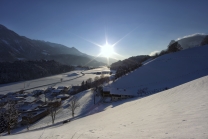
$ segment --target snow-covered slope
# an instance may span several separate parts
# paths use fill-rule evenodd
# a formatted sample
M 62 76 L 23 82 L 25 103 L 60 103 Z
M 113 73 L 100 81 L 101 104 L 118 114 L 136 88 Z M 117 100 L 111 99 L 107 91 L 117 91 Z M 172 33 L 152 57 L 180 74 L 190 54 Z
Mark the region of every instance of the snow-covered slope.
M 127 138 L 133 139 L 144 138 L 154 138 L 158 139 L 165 138 L 195 138 L 204 139 L 208 138 L 208 94 L 208 76 L 203 77 L 179 86 L 141 99 L 132 99 L 124 103 L 124 101 L 115 102 L 111 104 L 104 104 L 97 107 L 97 111 L 105 110 L 93 115 L 79 119 L 58 127 L 35 131 L 22 134 L 13 135 L 9 136 L 1 137 L 3 139 L 20 139 L 24 138 L 37 139 L 78 139 L 101 139 L 112 138 L 116 139 Z
M 204 38 L 205 38 L 206 34 L 199 33 L 195 33 L 197 34 L 194 34 L 182 37 L 183 38 L 178 38 L 176 41 L 180 44 L 183 49 L 186 49 L 198 46 L 200 46 L 201 43 Z
M 125 94 L 138 95 L 137 93 L 139 89 L 146 88 L 149 90 L 147 91 L 161 90 L 167 87 L 168 88 L 174 87 L 198 78 L 208 75 L 208 61 L 207 63 L 208 55 L 207 56 L 208 49 L 208 45 L 205 46 L 197 47 L 196 47 L 182 51 L 161 56 L 145 64 L 141 67 L 132 72 L 127 75 L 120 78 L 113 83 L 105 87 L 106 90 L 110 90 L 113 94 Z

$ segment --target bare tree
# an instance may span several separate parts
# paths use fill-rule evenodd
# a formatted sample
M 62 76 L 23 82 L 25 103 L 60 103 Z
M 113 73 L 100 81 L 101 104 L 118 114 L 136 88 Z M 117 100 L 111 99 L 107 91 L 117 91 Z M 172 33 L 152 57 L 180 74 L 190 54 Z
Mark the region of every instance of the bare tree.
M 15 102 L 11 101 L 9 101 L 6 106 L 5 109 L 1 109 L 0 114 L 0 115 L 3 120 L 3 121 L 1 120 L 2 123 L 0 124 L 5 124 L 6 122 L 6 125 L 4 125 L 4 128 L 6 127 L 8 132 L 9 135 L 11 132 L 11 128 L 12 128 L 17 124 L 18 120 L 18 111 L 17 111 Z M 3 129 L 1 130 L 3 131 Z M 5 130 L 7 130 L 5 129 L 4 129 Z
M 94 104 L 95 106 L 95 101 L 96 97 L 95 97 L 97 93 L 98 87 L 94 87 L 96 88 L 92 88 L 93 93 L 94 97 Z
M 93 82 L 92 78 L 88 78 L 90 79 L 87 79 L 85 85 L 86 83 L 87 88 L 90 88 L 92 85 L 92 80 Z
M 94 79 L 94 86 L 97 86 L 95 87 L 99 86 L 99 79 L 100 79 L 97 75 Z
M 102 74 L 100 75 L 100 79 L 104 78 L 105 76 L 106 75 Z
M 99 76 L 96 76 L 94 79 L 95 83 L 98 79 L 99 81 Z
M 30 82 L 27 82 L 27 88 L 29 88 L 30 84 Z
M 44 87 L 44 93 L 45 99 L 45 103 L 46 105 L 48 100 L 50 100 L 46 98 L 46 94 L 52 90 L 52 88 L 57 84 L 55 83 L 53 84 L 52 84 L 48 86 L 47 86 L 46 90 Z
M 92 78 L 88 78 L 90 79 L 87 79 L 87 83 L 91 84 L 92 82 Z
M 27 130 L 29 131 L 30 124 L 31 120 L 30 122 L 32 115 L 33 114 L 28 113 L 27 116 Z
M 5 131 L 6 131 L 7 127 L 7 123 L 5 118 L 5 114 L 3 113 L 5 113 L 3 108 L 0 108 L 0 134 Z
M 96 96 L 101 96 L 101 93 L 102 87 L 95 87 L 91 89 L 93 93 L 94 97 L 94 106 L 96 103 Z
M 56 117 L 57 109 L 58 108 L 53 107 L 50 108 L 50 114 L 52 119 L 52 123 L 53 125 Z
M 22 90 L 25 90 L 25 83 L 24 81 L 24 85 Z
M 72 113 L 72 117 L 74 118 L 74 116 L 75 112 L 74 114 L 76 107 L 77 109 L 80 105 L 77 98 L 75 96 L 71 99 L 69 109 L 70 109 Z
M 42 89 L 45 90 L 43 92 L 45 104 L 47 104 L 46 95 L 48 91 L 48 87 L 46 90 L 46 88 Z

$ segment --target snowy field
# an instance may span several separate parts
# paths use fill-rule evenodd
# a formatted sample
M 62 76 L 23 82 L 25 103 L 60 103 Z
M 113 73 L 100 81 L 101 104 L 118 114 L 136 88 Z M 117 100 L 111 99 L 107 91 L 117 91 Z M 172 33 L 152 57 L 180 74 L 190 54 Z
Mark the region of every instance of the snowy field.
M 80 85 L 82 81 L 86 80 L 89 78 L 95 79 L 93 78 L 98 75 L 94 74 L 90 74 L 88 73 L 93 73 L 99 71 L 108 71 L 110 70 L 106 67 L 102 67 L 96 69 L 84 71 L 80 70 L 77 70 L 61 74 L 53 76 L 37 79 L 23 82 L 19 82 L 7 84 L 0 85 L 0 94 L 5 94 L 11 92 L 18 91 L 22 89 L 26 89 L 35 87 L 39 86 L 44 86 L 43 87 L 41 87 L 29 90 L 30 91 L 38 89 L 47 89 L 45 88 L 52 86 L 46 84 L 55 84 L 55 87 L 60 86 L 67 86 L 76 85 Z M 85 73 L 85 72 L 89 74 L 83 74 L 81 72 Z M 61 79 L 63 79 L 63 80 L 61 83 Z M 42 85 L 47 85 L 45 86 Z M 60 83 L 57 83 L 58 82 Z
M 164 89 L 165 88 L 171 88 L 198 78 L 208 75 L 208 61 L 207 63 L 208 55 L 207 56 L 208 49 L 208 45 L 200 47 L 196 47 L 189 49 L 184 50 L 176 53 L 167 54 L 159 57 L 146 63 L 141 67 L 132 72 L 125 76 L 123 76 L 115 81 L 115 82 L 105 87 L 106 90 L 109 90 L 115 94 L 131 94 L 137 96 L 138 94 L 137 93 L 139 89 L 147 88 L 147 91 L 150 92 Z
M 102 104 L 93 110 L 98 113 L 72 121 L 66 124 L 41 130 L 33 131 L 26 133 L 0 137 L 3 139 L 23 139 L 21 138 L 30 139 L 78 139 L 101 139 L 112 138 L 116 139 L 127 138 L 131 139 L 146 138 L 154 138 L 159 139 L 164 138 L 175 139 L 182 138 L 180 139 L 188 138 L 207 139 L 208 137 L 208 92 L 208 76 L 206 76 L 201 78 L 162 92 L 140 99 L 130 99 L 126 101 L 120 101 L 109 104 Z

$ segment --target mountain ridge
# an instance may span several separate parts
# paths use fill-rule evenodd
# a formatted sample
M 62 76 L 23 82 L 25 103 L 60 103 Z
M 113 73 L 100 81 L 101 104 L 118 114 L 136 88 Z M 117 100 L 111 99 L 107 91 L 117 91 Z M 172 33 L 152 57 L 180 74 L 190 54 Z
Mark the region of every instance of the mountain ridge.
M 74 63 L 77 65 L 81 65 L 81 63 L 88 63 L 87 67 L 88 66 L 102 66 L 106 65 L 105 63 L 94 60 L 94 62 L 92 65 L 90 62 L 94 57 L 81 52 L 74 47 L 68 47 L 64 45 L 40 40 L 36 40 L 28 38 L 24 36 L 21 36 L 15 32 L 0 24 L 0 48 L 1 48 L 0 52 L 1 58 L 0 57 L 0 62 L 12 62 L 18 60 L 34 60 L 47 59 L 51 59 L 50 56 L 53 55 L 70 55 L 69 57 L 73 57 L 72 55 L 76 56 L 77 59 L 81 59 L 77 61 L 80 61 L 84 59 L 82 57 L 87 57 L 86 58 L 83 62 L 79 63 Z M 63 61 L 62 61 L 61 63 L 67 63 Z M 58 60 L 54 59 L 52 59 L 56 61 Z M 68 65 L 70 64 L 68 61 Z M 59 61 L 57 62 L 60 62 L 60 58 Z M 78 56 L 83 56 L 81 57 Z

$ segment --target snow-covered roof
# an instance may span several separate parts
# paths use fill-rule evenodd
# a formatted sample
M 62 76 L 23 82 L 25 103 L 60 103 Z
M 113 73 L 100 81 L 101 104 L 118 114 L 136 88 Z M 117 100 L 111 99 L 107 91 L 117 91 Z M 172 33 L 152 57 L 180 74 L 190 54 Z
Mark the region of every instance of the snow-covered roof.
M 46 96 L 50 94 L 48 92 L 47 94 L 43 94 L 39 95 L 39 100 L 44 101 L 45 101 L 45 97 L 48 97 Z
M 56 97 L 57 98 L 65 98 L 70 96 L 67 94 L 61 94 Z
M 32 103 L 32 102 L 36 101 L 36 98 L 31 96 L 27 96 L 29 97 L 26 97 L 24 102 Z
M 68 87 L 64 86 L 60 86 L 58 87 L 56 88 L 58 89 L 63 90 Z
M 32 103 L 34 104 L 25 104 L 18 107 L 19 110 L 26 111 L 31 111 L 37 108 L 40 104 Z
M 50 91 L 56 89 L 52 87 L 53 88 L 47 88 L 47 91 Z
M 59 93 L 63 90 L 59 89 L 55 89 L 50 92 L 54 93 Z
M 109 87 L 105 87 L 104 85 L 103 90 L 103 91 L 107 92 L 111 90 L 110 89 Z
M 14 92 L 10 92 L 6 94 L 8 95 L 7 96 L 13 95 L 17 94 Z
M 41 93 L 45 91 L 43 90 L 36 90 L 32 91 L 32 94 Z

